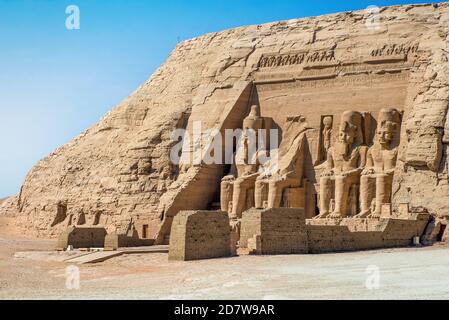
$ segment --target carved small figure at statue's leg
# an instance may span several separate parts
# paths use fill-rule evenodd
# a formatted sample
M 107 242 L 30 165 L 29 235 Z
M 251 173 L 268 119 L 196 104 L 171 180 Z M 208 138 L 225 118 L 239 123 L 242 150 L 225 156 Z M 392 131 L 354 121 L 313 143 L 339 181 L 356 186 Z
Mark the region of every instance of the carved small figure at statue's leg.
M 370 212 L 371 210 L 370 216 L 369 214 L 368 218 L 376 218 L 376 215 L 375 217 L 374 213 L 376 210 L 376 198 L 373 198 L 372 202 L 371 203 L 371 207 Z
M 255 207 L 258 209 L 262 209 L 264 208 L 264 204 L 267 200 L 267 195 L 266 197 L 267 191 L 267 186 L 268 182 L 265 180 L 257 180 L 255 186 Z

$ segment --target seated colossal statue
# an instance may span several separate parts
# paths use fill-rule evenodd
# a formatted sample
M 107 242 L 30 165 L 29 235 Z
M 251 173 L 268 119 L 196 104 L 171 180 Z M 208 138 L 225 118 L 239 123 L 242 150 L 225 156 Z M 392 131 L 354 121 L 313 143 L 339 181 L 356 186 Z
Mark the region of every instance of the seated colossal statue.
M 251 144 L 257 144 L 258 138 L 259 130 L 264 129 L 269 131 L 272 128 L 267 128 L 269 121 L 260 116 L 260 111 L 258 106 L 252 106 L 249 116 L 243 120 L 243 131 L 238 143 L 233 169 L 230 175 L 223 177 L 221 184 L 221 210 L 229 213 L 231 219 L 235 220 L 241 218 L 241 214 L 246 210 L 254 206 L 254 192 L 256 179 L 259 175 L 259 153 L 257 150 L 251 155 Z M 256 141 L 251 141 L 253 139 Z
M 353 111 L 346 111 L 342 115 L 337 135 L 337 139 L 332 147 L 328 151 L 325 164 L 325 168 L 320 179 L 320 215 L 316 218 L 344 218 L 351 214 L 350 209 L 355 207 L 352 203 L 357 201 L 357 192 L 360 182 L 360 175 L 366 163 L 366 157 L 367 147 L 363 145 L 364 141 L 363 136 L 363 117 L 361 113 Z M 355 215 L 356 211 L 351 213 Z
M 397 159 L 400 132 L 401 122 L 401 114 L 398 110 L 390 108 L 385 108 L 380 111 L 377 121 L 376 139 L 373 146 L 368 150 L 366 167 L 361 174 L 360 197 L 361 212 L 357 217 L 363 218 L 368 217 L 376 218 L 381 216 L 382 206 L 391 204 L 392 186 Z
M 305 155 L 305 132 L 308 128 L 304 118 L 300 116 L 287 117 L 287 120 L 282 140 L 276 156 L 272 156 L 272 158 L 263 169 L 261 175 L 257 178 L 255 194 L 255 204 L 257 208 L 301 207 L 304 207 L 305 195 L 305 190 L 303 187 L 304 163 Z

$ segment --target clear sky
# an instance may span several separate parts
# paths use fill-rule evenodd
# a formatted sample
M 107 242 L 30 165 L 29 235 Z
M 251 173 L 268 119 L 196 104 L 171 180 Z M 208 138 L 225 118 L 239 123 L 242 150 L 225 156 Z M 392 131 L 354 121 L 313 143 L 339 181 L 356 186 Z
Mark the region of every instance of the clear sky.
M 411 3 L 420 3 L 416 1 L 386 0 L 365 1 L 361 0 L 317 0 L 311 1 L 285 0 L 110 0 L 0 0 L 0 198 L 17 193 L 26 174 L 36 162 L 98 121 L 104 114 L 146 80 L 165 59 L 178 42 L 210 32 L 219 31 L 234 27 L 366 8 L 370 5 L 380 6 Z M 66 7 L 73 4 L 80 8 L 80 30 L 66 30 Z

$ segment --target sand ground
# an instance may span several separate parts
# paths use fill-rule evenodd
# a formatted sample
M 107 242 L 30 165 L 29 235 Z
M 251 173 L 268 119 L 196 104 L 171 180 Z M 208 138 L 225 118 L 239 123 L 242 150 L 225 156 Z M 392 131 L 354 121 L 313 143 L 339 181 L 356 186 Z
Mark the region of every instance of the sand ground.
M 61 254 L 48 252 L 54 247 L 56 241 L 27 239 L 8 228 L 7 218 L 0 218 L 0 299 L 273 299 L 449 299 L 449 247 L 441 246 L 422 248 L 410 248 L 334 254 L 256 257 L 252 256 L 192 262 L 169 262 L 166 254 L 125 255 L 98 264 L 78 266 L 80 271 L 80 290 L 70 290 L 66 288 L 66 271 L 67 263 L 63 262 Z M 379 288 L 370 280 L 377 279 L 378 270 Z M 366 280 L 375 287 L 368 290 Z

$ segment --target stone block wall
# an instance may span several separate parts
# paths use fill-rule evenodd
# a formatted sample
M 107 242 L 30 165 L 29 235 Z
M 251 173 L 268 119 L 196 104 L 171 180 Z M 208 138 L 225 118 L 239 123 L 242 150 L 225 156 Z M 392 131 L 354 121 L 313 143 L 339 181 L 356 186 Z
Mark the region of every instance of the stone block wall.
M 306 221 L 303 209 L 291 209 L 282 208 L 262 210 L 251 209 L 243 214 L 241 228 L 240 247 L 246 249 L 252 254 L 261 255 L 319 253 L 337 252 L 402 247 L 412 245 L 414 237 L 423 236 L 430 221 L 430 214 L 416 214 L 407 219 L 398 219 L 394 218 L 384 219 L 348 219 L 338 220 L 332 219 L 310 220 Z
M 140 239 L 138 236 L 129 236 L 131 235 L 113 233 L 106 236 L 104 246 L 105 250 L 112 251 L 116 250 L 120 248 L 132 247 L 149 246 L 154 244 L 153 240 Z
M 324 221 L 309 220 L 307 227 L 309 253 L 319 253 L 349 251 L 399 247 L 403 247 L 411 245 L 414 237 L 422 237 L 430 220 L 430 214 L 419 214 L 407 219 L 355 219 L 333 220 L 329 219 Z
M 174 218 L 171 230 L 169 256 L 169 260 L 187 261 L 213 258 L 226 257 L 231 256 L 230 225 L 228 216 L 225 212 L 207 211 L 182 211 Z
M 263 255 L 278 254 L 299 254 L 308 252 L 307 243 L 307 233 L 305 223 L 305 214 L 303 209 L 295 209 L 281 208 L 279 209 L 265 209 L 267 210 L 252 209 L 244 213 L 242 219 L 240 243 L 240 247 L 244 248 L 248 248 L 251 253 Z
M 74 248 L 103 248 L 105 244 L 105 238 L 107 233 L 104 227 L 69 227 L 66 231 L 62 233 L 58 239 L 57 246 L 57 250 L 66 250 L 70 244 Z

